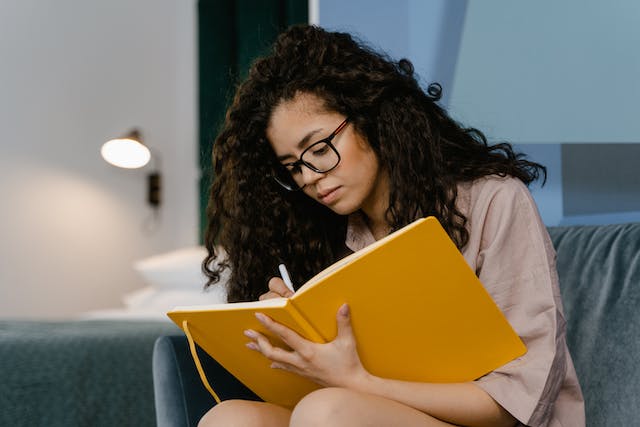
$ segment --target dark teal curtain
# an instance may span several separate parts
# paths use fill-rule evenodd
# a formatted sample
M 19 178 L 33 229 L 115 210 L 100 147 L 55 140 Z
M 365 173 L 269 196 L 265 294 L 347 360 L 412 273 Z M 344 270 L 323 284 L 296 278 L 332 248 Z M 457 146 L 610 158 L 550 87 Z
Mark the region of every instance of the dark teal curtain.
M 211 153 L 213 141 L 223 121 L 226 109 L 232 98 L 235 86 L 246 74 L 251 62 L 266 51 L 280 32 L 292 24 L 308 22 L 308 0 L 198 0 L 199 84 L 199 133 L 201 178 L 200 183 L 200 230 L 201 242 L 206 224 L 205 210 L 208 202 L 208 193 L 212 177 Z

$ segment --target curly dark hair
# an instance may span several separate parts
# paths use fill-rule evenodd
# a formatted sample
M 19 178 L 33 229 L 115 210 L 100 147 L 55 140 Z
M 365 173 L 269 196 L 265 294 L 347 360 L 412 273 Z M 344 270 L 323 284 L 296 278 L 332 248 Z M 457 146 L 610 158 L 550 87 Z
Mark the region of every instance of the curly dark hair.
M 440 97 L 440 86 L 432 83 L 425 92 L 416 79 L 411 62 L 405 59 L 395 62 L 357 41 L 350 35 L 305 25 L 292 27 L 278 37 L 270 54 L 255 61 L 246 80 L 239 86 L 213 149 L 214 178 L 207 210 L 208 224 L 204 241 L 210 255 L 203 261 L 203 269 L 208 278 L 207 286 L 219 281 L 222 269 L 232 267 L 227 289 L 229 302 L 254 300 L 266 291 L 269 278 L 276 276 L 278 263 L 286 262 L 294 282 L 300 284 L 345 254 L 346 217 L 338 215 L 301 192 L 287 192 L 271 178 L 278 164 L 265 133 L 272 113 L 277 105 L 302 93 L 312 94 L 323 100 L 326 111 L 337 112 L 349 118 L 356 132 L 363 136 L 375 153 L 381 166 L 389 175 L 390 194 L 387 218 L 392 230 L 398 229 L 420 217 L 431 215 L 436 216 L 458 247 L 462 249 L 468 241 L 467 218 L 456 208 L 457 184 L 493 174 L 517 177 L 527 185 L 547 173 L 543 166 L 526 160 L 507 143 L 490 145 L 478 129 L 461 127 L 437 103 Z M 224 258 L 217 253 L 217 244 L 227 252 Z

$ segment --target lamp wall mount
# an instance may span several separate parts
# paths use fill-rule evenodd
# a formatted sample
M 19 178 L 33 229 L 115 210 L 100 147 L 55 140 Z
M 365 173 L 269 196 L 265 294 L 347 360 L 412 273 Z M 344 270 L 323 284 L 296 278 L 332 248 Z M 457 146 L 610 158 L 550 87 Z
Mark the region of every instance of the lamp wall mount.
M 147 174 L 147 202 L 155 211 L 160 207 L 162 200 L 162 177 L 159 171 L 160 167 L 160 155 L 145 144 L 144 144 L 141 131 L 137 128 L 134 128 L 123 137 L 112 139 L 104 143 L 101 149 L 101 154 L 105 161 L 119 168 L 132 169 L 142 168 L 152 160 L 154 165 L 151 172 Z

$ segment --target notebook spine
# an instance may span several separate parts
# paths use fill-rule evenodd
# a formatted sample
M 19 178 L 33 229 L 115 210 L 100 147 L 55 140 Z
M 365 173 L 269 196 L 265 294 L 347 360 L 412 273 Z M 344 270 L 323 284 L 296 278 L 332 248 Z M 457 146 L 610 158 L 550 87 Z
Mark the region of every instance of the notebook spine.
M 302 313 L 301 311 L 297 309 L 293 300 L 289 299 L 288 304 L 289 312 L 298 325 L 300 325 L 307 335 L 308 336 L 304 337 L 311 341 L 318 343 L 325 343 L 330 340 L 325 337 L 323 337 L 307 319 Z

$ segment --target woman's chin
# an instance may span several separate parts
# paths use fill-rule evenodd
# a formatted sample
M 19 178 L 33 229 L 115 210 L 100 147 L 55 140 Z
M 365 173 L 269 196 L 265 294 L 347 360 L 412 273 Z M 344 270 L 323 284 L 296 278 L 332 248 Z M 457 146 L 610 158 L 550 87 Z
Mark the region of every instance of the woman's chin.
M 357 206 L 352 206 L 346 203 L 342 203 L 338 202 L 338 203 L 331 205 L 324 205 L 327 207 L 337 214 L 339 215 L 343 215 L 344 216 L 349 215 L 355 212 L 359 209 Z

